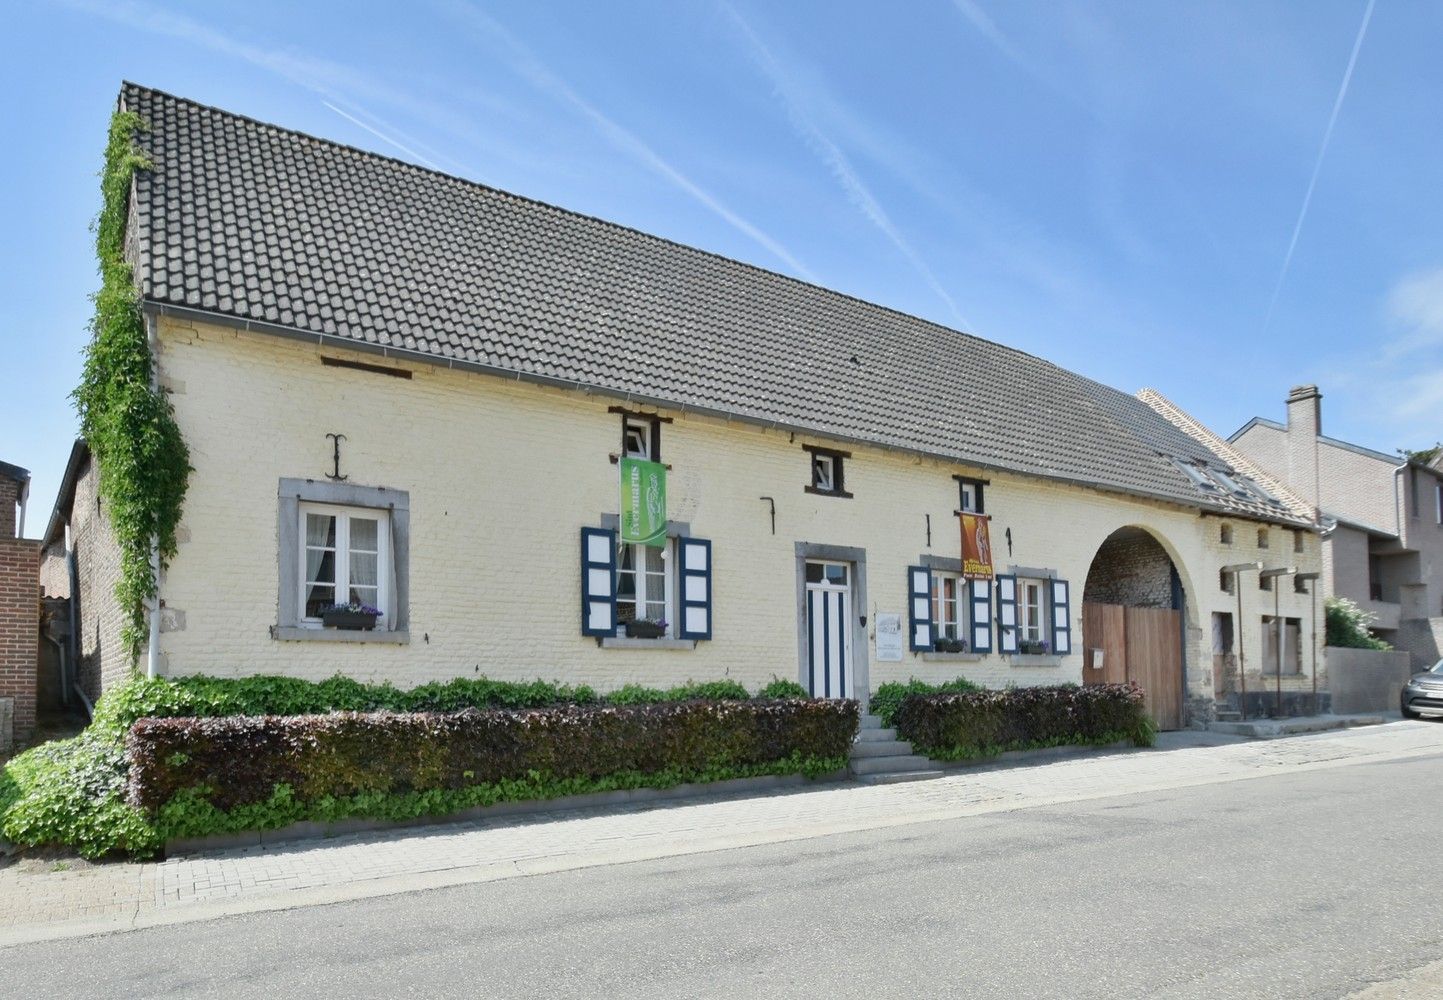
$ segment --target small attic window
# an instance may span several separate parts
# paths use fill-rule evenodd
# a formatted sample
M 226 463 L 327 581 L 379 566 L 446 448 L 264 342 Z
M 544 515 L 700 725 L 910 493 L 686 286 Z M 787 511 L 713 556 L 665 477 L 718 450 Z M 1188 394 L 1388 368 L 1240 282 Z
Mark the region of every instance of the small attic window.
M 1294 538 L 1294 553 L 1303 553 L 1305 548 L 1304 533 L 1299 530 L 1293 532 Z
M 1227 523 L 1223 523 L 1220 527 L 1219 537 L 1221 545 L 1229 545 L 1233 544 L 1233 529 L 1231 525 Z
M 1261 549 L 1265 549 L 1269 547 L 1269 533 L 1267 528 L 1259 528 L 1257 534 L 1257 547 Z
M 1175 463 L 1194 483 L 1199 488 L 1208 492 L 1216 491 L 1217 487 L 1204 471 L 1202 467 L 1194 463 L 1179 459 Z

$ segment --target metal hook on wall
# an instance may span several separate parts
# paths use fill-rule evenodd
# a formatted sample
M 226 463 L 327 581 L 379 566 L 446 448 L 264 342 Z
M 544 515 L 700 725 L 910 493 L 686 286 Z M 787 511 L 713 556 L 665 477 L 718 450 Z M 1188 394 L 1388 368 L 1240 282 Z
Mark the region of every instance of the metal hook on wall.
M 347 437 L 343 434 L 335 433 L 328 433 L 324 435 L 333 440 L 333 473 L 327 473 L 326 478 L 337 481 L 344 481 L 348 479 L 348 476 L 340 474 L 339 470 L 340 452 L 340 447 L 339 442 Z

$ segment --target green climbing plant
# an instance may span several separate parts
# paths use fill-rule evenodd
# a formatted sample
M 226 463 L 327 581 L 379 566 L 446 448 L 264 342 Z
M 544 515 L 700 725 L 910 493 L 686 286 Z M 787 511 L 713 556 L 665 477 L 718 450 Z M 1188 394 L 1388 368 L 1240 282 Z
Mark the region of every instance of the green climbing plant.
M 98 466 L 100 494 L 120 550 L 120 579 L 115 592 L 126 617 L 121 638 L 134 664 L 145 637 L 145 602 L 156 594 L 156 573 L 152 563 L 152 544 L 157 545 L 162 564 L 175 554 L 177 528 L 191 468 L 188 452 L 168 399 L 152 385 L 153 363 L 132 270 L 125 254 L 130 189 L 135 172 L 151 166 L 135 142 L 136 133 L 147 126 L 135 113 L 119 111 L 112 117 L 101 178 L 102 206 L 94 226 L 101 285 L 93 300 L 95 309 L 80 383 L 71 395 L 80 417 L 81 431 Z

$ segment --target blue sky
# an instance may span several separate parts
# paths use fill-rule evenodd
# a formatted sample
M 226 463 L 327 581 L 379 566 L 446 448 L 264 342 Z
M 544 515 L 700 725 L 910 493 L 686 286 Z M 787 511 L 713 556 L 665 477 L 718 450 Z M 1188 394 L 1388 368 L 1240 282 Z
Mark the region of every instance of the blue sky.
M 9 10 L 0 55 L 10 144 L 0 166 L 0 216 L 9 226 L 0 289 L 0 457 L 35 472 L 28 535 L 43 530 L 76 423 L 66 395 L 76 381 L 96 274 L 90 233 L 105 126 L 122 78 L 423 164 L 794 275 L 1024 349 L 1128 391 L 1151 385 L 1225 435 L 1255 413 L 1280 419 L 1288 386 L 1314 380 L 1323 387 L 1325 432 L 1385 450 L 1430 445 L 1443 436 L 1443 135 L 1437 115 L 1443 93 L 1443 5 L 1397 0 L 1180 4 L 994 0 L 553 3 L 423 0 L 402 4 L 96 2 L 26 3 Z

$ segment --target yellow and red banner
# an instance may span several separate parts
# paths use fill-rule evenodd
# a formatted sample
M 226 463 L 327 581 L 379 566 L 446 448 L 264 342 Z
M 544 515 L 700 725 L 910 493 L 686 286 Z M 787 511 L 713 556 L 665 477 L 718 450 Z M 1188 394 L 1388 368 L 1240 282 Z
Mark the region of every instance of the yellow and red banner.
M 961 526 L 963 575 L 966 579 L 981 580 L 990 580 L 994 576 L 989 531 L 990 520 L 988 515 L 964 513 L 960 515 Z

